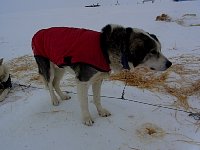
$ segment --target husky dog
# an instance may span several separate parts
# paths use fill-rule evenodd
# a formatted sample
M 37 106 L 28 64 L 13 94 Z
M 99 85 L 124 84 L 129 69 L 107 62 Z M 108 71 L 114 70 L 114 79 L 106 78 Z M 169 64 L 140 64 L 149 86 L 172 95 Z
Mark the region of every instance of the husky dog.
M 6 67 L 7 66 L 3 64 L 3 59 L 4 58 L 0 59 L 0 101 L 1 103 L 4 99 L 5 100 L 6 97 L 9 92 L 11 87 L 12 87 L 11 80 L 9 73 L 9 69 Z
M 98 32 L 85 29 L 62 27 L 54 27 L 40 30 L 33 36 L 32 45 L 33 52 L 39 69 L 39 73 L 43 78 L 49 89 L 51 100 L 53 105 L 58 105 L 60 102 L 55 94 L 55 91 L 63 101 L 64 100 L 70 99 L 70 96 L 63 94 L 60 89 L 59 84 L 65 70 L 66 70 L 74 74 L 76 78 L 78 98 L 80 102 L 81 111 L 83 123 L 86 125 L 91 126 L 94 122 L 90 114 L 88 107 L 88 89 L 91 84 L 92 86 L 94 103 L 100 116 L 105 117 L 112 115 L 109 111 L 102 107 L 100 99 L 100 91 L 103 78 L 110 74 L 110 70 L 117 71 L 124 69 L 129 69 L 141 65 L 146 66 L 154 70 L 163 71 L 170 67 L 172 64 L 161 52 L 161 44 L 155 35 L 136 28 L 125 27 L 118 25 L 109 24 L 103 27 L 101 32 Z

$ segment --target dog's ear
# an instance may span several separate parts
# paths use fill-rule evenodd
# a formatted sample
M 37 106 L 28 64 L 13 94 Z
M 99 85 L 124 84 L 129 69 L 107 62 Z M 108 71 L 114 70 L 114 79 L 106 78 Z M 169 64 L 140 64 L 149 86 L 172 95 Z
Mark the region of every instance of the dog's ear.
M 111 25 L 105 25 L 107 26 L 103 27 L 100 35 L 100 44 L 103 51 L 103 53 L 105 56 L 107 63 L 111 64 L 110 63 L 110 61 L 108 51 L 109 46 L 108 43 L 109 39 L 111 35 L 111 29 L 112 31 Z
M 102 28 L 102 34 L 105 36 L 110 36 L 112 28 L 111 25 L 107 24 L 109 25 L 106 25 L 106 26 Z M 110 37 L 105 37 L 108 38 Z
M 110 38 L 111 34 L 112 27 L 110 27 L 112 26 L 108 24 L 108 26 L 107 24 L 104 28 L 103 26 L 100 36 L 100 40 L 101 46 L 102 49 L 107 51 L 108 47 L 108 42 Z
M 158 41 L 158 37 L 157 39 L 156 35 L 152 34 L 149 34 L 151 37 L 157 41 Z
M 1 58 L 0 61 L 0 65 L 4 64 L 3 63 L 3 58 Z
M 133 33 L 133 29 L 129 27 L 127 28 L 126 29 L 126 35 L 127 39 L 129 39 L 131 34 Z

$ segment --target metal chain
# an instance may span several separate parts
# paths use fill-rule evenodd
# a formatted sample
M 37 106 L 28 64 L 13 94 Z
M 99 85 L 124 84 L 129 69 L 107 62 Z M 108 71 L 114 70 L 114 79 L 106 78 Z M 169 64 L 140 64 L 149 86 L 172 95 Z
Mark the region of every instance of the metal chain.
M 192 115 L 196 113 L 193 112 L 184 110 L 170 107 L 166 106 L 158 105 L 160 104 L 155 104 L 144 102 L 139 101 L 131 99 L 128 99 L 124 97 L 125 93 L 125 88 L 126 90 L 127 83 L 126 83 L 123 90 L 122 95 L 121 97 L 104 96 L 100 96 L 103 98 L 114 99 L 127 101 L 136 103 L 140 104 L 147 105 L 159 108 L 163 108 L 165 109 L 177 111 L 182 112 L 188 113 L 190 117 L 191 116 L 193 117 Z M 17 84 L 15 82 L 15 85 L 17 85 L 21 87 L 23 87 L 27 89 L 29 88 L 40 89 L 44 89 L 44 88 L 32 86 L 31 85 Z M 77 92 L 74 92 L 70 91 L 72 92 L 66 91 L 62 91 L 64 92 L 74 94 L 75 94 L 76 96 Z M 89 94 L 89 96 L 94 96 L 91 94 Z
M 127 78 L 126 74 L 127 76 L 126 72 L 124 72 L 125 74 L 125 85 L 122 92 L 121 99 L 125 100 L 125 96 L 124 98 L 125 94 L 125 90 L 127 85 Z

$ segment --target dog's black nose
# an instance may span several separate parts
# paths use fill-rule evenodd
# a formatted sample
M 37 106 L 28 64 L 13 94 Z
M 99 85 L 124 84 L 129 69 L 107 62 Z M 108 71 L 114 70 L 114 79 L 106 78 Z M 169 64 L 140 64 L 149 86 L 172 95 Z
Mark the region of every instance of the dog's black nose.
M 172 64 L 172 62 L 168 61 L 166 63 L 166 67 L 169 68 Z

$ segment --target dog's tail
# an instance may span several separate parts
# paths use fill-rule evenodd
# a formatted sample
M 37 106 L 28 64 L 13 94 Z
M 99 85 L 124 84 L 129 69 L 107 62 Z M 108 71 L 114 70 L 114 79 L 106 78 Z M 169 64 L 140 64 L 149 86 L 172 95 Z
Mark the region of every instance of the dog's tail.
M 49 59 L 46 58 L 41 56 L 34 56 L 37 64 L 38 65 L 38 69 L 39 73 L 44 79 L 47 83 L 49 82 L 50 78 L 50 63 Z

